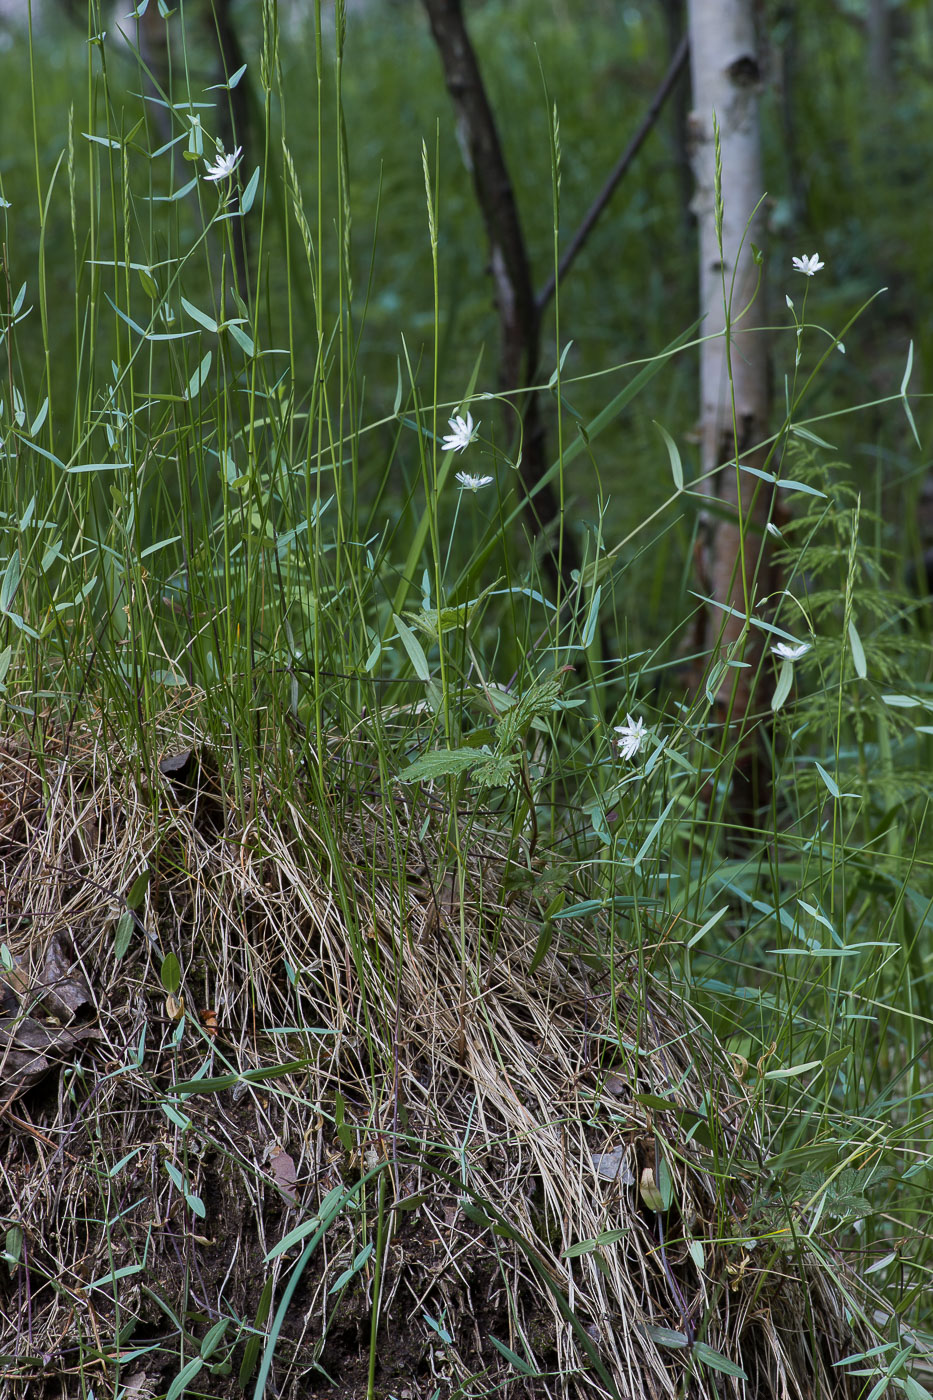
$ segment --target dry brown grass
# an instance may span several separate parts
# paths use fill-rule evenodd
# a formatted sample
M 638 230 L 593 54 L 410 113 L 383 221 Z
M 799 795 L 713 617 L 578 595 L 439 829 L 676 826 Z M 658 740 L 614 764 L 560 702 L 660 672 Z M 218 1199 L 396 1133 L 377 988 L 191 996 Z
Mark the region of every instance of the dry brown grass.
M 284 1234 L 312 1217 L 329 1190 L 370 1178 L 309 1258 L 274 1341 L 269 1394 L 367 1396 L 372 1316 L 376 1316 L 374 1395 L 428 1396 L 841 1397 L 859 1393 L 833 1363 L 863 1345 L 841 1285 L 792 1253 L 741 1244 L 763 1146 L 759 1118 L 705 1029 L 663 984 L 663 950 L 606 954 L 601 928 L 564 920 L 532 973 L 542 917 L 532 889 L 507 895 L 508 839 L 470 813 L 453 843 L 442 804 L 427 793 L 340 778 L 328 807 L 266 793 L 239 822 L 194 732 L 167 718 L 159 752 L 197 751 L 168 775 L 134 776 L 136 766 L 90 731 L 44 751 L 10 742 L 0 758 L 0 935 L 17 959 L 5 982 L 0 1160 L 3 1229 L 22 1232 L 22 1260 L 0 1276 L 0 1345 L 10 1394 L 161 1395 L 220 1318 L 232 1319 L 223 1341 L 192 1380 L 192 1393 L 235 1394 L 246 1347 L 261 1356 L 297 1251 L 265 1259 Z M 747 1380 L 713 1371 L 687 1349 L 659 1345 L 653 1326 L 697 1338 L 744 1370 Z M 148 866 L 151 881 L 125 956 L 115 957 L 115 928 L 136 875 Z M 230 1073 L 237 1082 L 181 1097 L 173 1084 Z M 670 1208 L 655 1212 L 649 1188 L 667 1167 L 673 1182 Z M 183 973 L 177 996 L 161 986 L 162 959 L 174 952 Z M 366 1244 L 377 1246 L 345 1291 L 330 1290 Z M 537 1380 L 516 1374 L 488 1335 L 524 1358 Z M 565 1255 L 608 1231 L 624 1232 L 610 1243 Z M 177 1181 L 204 1203 L 203 1219 L 187 1205 Z

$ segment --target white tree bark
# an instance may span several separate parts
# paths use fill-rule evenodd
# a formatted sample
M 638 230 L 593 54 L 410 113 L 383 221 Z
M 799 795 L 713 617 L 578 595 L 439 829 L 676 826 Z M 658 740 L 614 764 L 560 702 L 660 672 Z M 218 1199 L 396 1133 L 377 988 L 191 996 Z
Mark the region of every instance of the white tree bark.
M 759 278 L 752 247 L 763 243 L 762 178 L 759 124 L 760 75 L 752 0 L 688 0 L 694 108 L 689 122 L 696 187 L 694 207 L 698 219 L 701 325 L 701 429 L 703 473 L 719 470 L 707 483 L 707 492 L 726 504 L 731 519 L 708 524 L 703 570 L 711 596 L 745 614 L 762 590 L 759 576 L 763 525 L 768 517 L 768 497 L 761 481 L 747 473 L 736 474 L 736 462 L 758 466 L 756 449 L 767 432 L 769 386 L 767 337 L 759 327 L 763 318 L 759 302 L 753 300 Z M 734 643 L 744 628 L 741 619 L 709 618 L 707 646 L 717 635 L 724 650 Z M 714 112 L 719 124 L 721 160 L 721 252 L 717 218 Z M 749 699 L 746 684 L 731 701 L 734 716 L 739 719 Z M 753 663 L 742 675 L 749 676 L 755 669 L 754 638 L 750 635 L 744 659 Z M 721 697 L 725 704 L 731 694 L 735 672 L 727 675 Z

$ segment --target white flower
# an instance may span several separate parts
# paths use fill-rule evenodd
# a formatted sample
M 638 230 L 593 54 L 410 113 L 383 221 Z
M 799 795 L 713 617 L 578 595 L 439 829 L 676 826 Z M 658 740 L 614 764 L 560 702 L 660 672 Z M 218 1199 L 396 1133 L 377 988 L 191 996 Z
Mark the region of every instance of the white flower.
M 793 645 L 781 642 L 771 648 L 772 652 L 782 660 L 793 662 L 801 658 L 811 648 L 809 643 L 797 643 Z
M 217 156 L 213 164 L 208 164 L 208 168 L 204 178 L 209 181 L 217 182 L 227 178 L 232 174 L 238 163 L 242 152 L 242 147 L 237 147 L 233 154 L 224 154 L 222 147 L 219 147 Z
M 630 760 L 636 757 L 640 750 L 647 734 L 647 728 L 642 718 L 632 719 L 631 715 L 627 713 L 625 725 L 616 726 L 614 731 L 619 737 L 620 752 L 623 759 Z
M 490 484 L 495 479 L 491 476 L 473 476 L 464 472 L 457 472 L 456 479 L 460 484 L 462 489 L 468 489 L 475 493 L 482 488 Z
M 812 255 L 805 255 L 801 257 L 793 257 L 792 260 L 794 268 L 809 277 L 811 277 L 825 266 L 824 262 L 820 260 L 819 255 L 815 253 Z
M 475 438 L 480 426 L 478 422 L 475 426 L 469 410 L 464 418 L 458 415 L 448 420 L 451 433 L 443 438 L 441 445 L 443 451 L 455 451 L 462 452 Z

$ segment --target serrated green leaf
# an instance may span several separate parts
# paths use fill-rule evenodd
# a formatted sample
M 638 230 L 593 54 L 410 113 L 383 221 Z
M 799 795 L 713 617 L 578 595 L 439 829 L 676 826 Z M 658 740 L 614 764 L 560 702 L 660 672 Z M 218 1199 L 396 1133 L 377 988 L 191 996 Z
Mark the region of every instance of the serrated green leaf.
M 471 775 L 472 786 L 491 787 L 501 787 L 509 785 L 521 762 L 520 756 L 516 754 L 504 754 L 478 751 Z
M 471 748 L 461 748 L 456 750 L 433 750 L 416 759 L 398 775 L 398 780 L 406 782 L 429 781 L 448 776 L 458 776 L 477 763 L 482 756 L 482 751 Z
M 562 687 L 562 676 L 551 674 L 536 681 L 518 700 L 514 705 L 501 715 L 496 725 L 497 747 L 500 753 L 511 750 L 515 743 L 523 736 L 534 721 L 549 714 L 559 699 Z

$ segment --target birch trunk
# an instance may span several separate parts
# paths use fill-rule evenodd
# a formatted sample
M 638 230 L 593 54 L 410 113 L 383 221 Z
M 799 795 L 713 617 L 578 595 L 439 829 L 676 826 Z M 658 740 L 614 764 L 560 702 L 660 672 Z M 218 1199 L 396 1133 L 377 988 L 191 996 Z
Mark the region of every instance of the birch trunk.
M 755 295 L 759 275 L 751 245 L 762 245 L 762 178 L 759 125 L 760 73 L 751 0 L 688 0 L 693 96 L 690 133 L 696 188 L 694 207 L 698 219 L 700 304 L 703 315 L 700 377 L 702 461 L 704 473 L 714 472 L 705 489 L 725 507 L 727 519 L 706 520 L 701 551 L 701 583 L 715 600 L 746 616 L 768 584 L 763 575 L 763 532 L 770 504 L 763 482 L 750 474 L 737 472 L 736 463 L 760 467 L 764 453 L 758 446 L 766 436 L 769 405 L 768 345 L 765 333 L 758 327 L 764 316 Z M 719 695 L 720 706 L 739 724 L 747 712 L 760 655 L 760 633 L 749 631 L 735 657 L 751 664 L 725 673 Z M 742 636 L 744 620 L 716 609 L 705 620 L 704 646 L 726 653 Z M 719 123 L 721 159 L 721 251 L 717 220 L 714 112 Z

